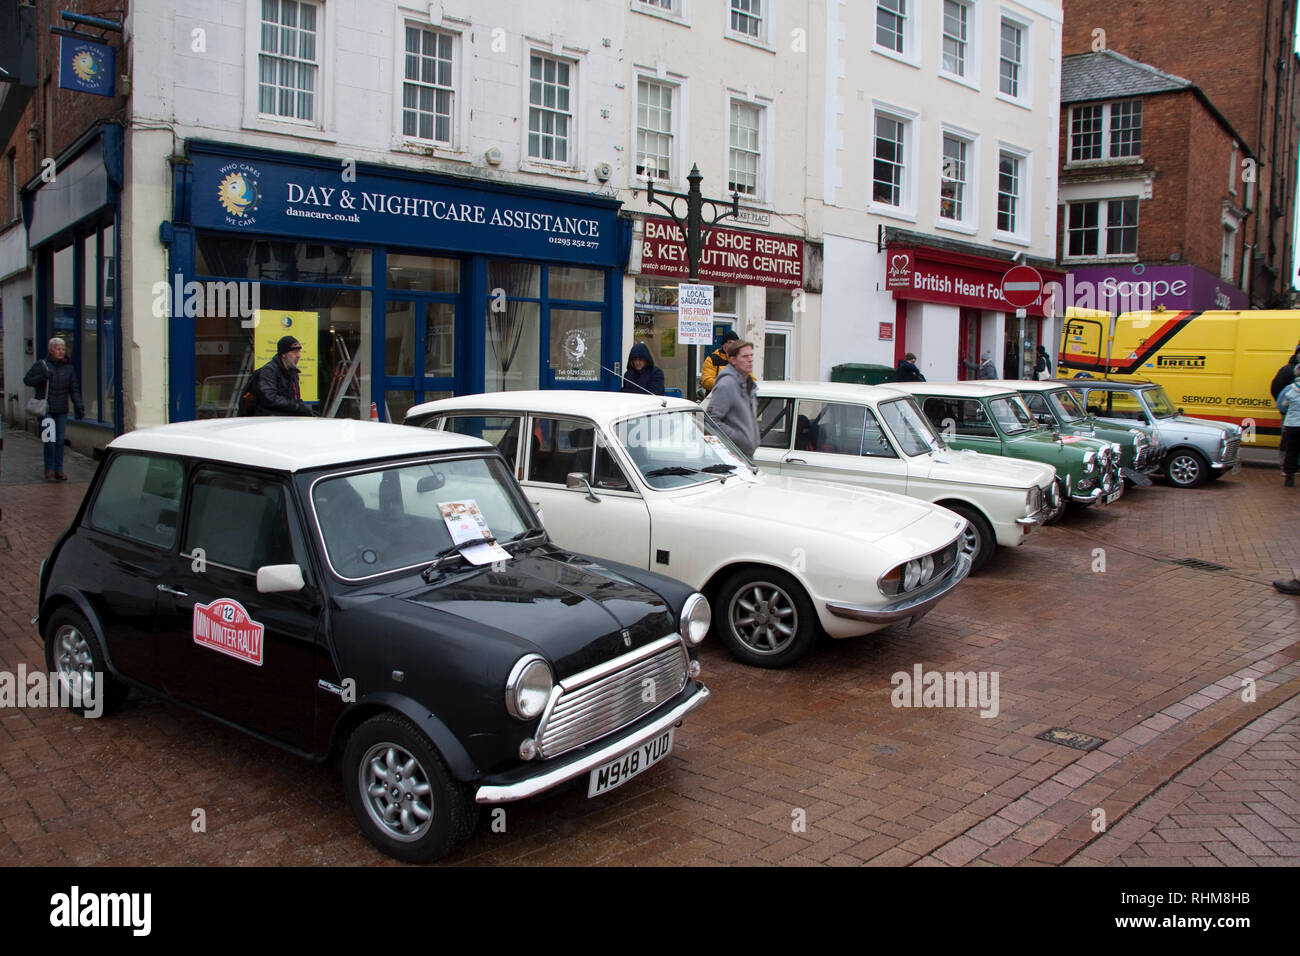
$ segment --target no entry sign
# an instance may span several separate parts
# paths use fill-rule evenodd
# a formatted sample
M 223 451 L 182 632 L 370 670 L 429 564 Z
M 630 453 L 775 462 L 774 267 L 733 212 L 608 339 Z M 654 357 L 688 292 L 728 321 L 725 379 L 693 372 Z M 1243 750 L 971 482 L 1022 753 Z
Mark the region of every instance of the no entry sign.
M 1036 269 L 1027 265 L 1017 265 L 1006 272 L 1003 277 L 1001 287 L 1003 298 L 1011 305 L 1017 308 L 1025 308 L 1033 304 L 1041 295 L 1043 288 L 1042 276 Z

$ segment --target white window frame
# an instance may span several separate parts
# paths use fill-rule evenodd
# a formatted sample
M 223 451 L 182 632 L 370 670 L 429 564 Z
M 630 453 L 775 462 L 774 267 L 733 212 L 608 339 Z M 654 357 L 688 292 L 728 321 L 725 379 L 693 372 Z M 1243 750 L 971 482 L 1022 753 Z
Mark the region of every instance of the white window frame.
M 632 82 L 631 136 L 628 169 L 628 187 L 636 189 L 645 187 L 645 177 L 636 171 L 639 155 L 638 145 L 639 131 L 639 88 L 642 81 L 668 87 L 674 94 L 672 109 L 670 134 L 672 138 L 668 179 L 655 179 L 658 185 L 685 185 L 685 172 L 682 157 L 688 154 L 687 136 L 690 125 L 684 121 L 688 113 L 688 93 L 685 77 L 667 72 L 661 68 L 657 70 L 633 66 Z
M 526 37 L 520 69 L 521 77 L 520 170 L 563 176 L 567 178 L 587 179 L 581 151 L 585 142 L 583 121 L 585 98 L 582 78 L 584 63 L 582 52 L 571 48 L 555 49 L 548 42 Z M 529 155 L 530 96 L 531 60 L 534 55 L 567 63 L 570 68 L 570 130 L 568 138 L 568 157 L 566 161 L 547 160 Z
M 923 4 L 923 0 L 905 0 L 905 13 L 903 17 L 902 34 L 903 49 L 901 52 L 879 44 L 877 36 L 877 25 L 879 13 L 879 0 L 872 0 L 870 27 L 872 52 L 909 65 L 919 68 L 921 64 L 920 44 L 918 40 Z
M 1237 196 L 1237 183 L 1240 172 L 1239 152 L 1240 146 L 1237 140 L 1233 140 L 1228 181 L 1228 191 L 1230 195 Z
M 629 0 L 629 7 L 631 11 L 685 25 L 690 26 L 690 0 Z M 664 7 L 657 5 L 665 2 L 671 5 Z
M 938 60 L 938 72 L 941 77 L 976 90 L 980 90 L 981 60 L 981 35 L 980 26 L 981 12 L 976 0 L 943 0 L 938 7 L 938 31 L 939 37 Z M 963 71 L 959 73 L 948 70 L 944 64 L 944 42 L 946 38 L 946 6 L 950 2 L 965 9 L 967 34 L 963 54 Z
M 868 196 L 868 212 L 915 223 L 917 219 L 918 140 L 919 112 L 873 100 L 869 123 Z M 876 131 L 876 118 L 881 115 L 902 123 L 904 128 L 903 155 L 903 170 L 899 206 L 890 205 L 874 200 L 874 174 Z
M 1236 284 L 1238 280 L 1236 275 L 1237 269 L 1236 248 L 1239 241 L 1242 221 L 1239 211 L 1230 202 L 1224 201 L 1222 213 L 1223 243 L 1221 250 L 1220 278 L 1225 281 Z M 1226 248 L 1227 254 L 1227 265 L 1225 270 L 1223 253 Z
M 795 353 L 797 336 L 795 323 L 782 321 L 765 320 L 763 328 L 764 342 L 764 357 L 766 357 L 766 335 L 782 335 L 785 339 L 785 356 L 784 381 L 796 380 L 796 358 Z
M 1025 108 L 1032 108 L 1033 98 L 1034 37 L 1033 24 L 1003 7 L 1000 11 L 996 44 L 998 69 L 996 95 L 999 100 Z M 1001 88 L 1001 31 L 1004 23 L 1014 26 L 1021 31 L 1021 56 L 1019 75 L 1018 93 L 1014 96 L 1003 92 Z
M 733 103 L 754 107 L 759 111 L 759 152 L 756 190 L 754 194 L 740 193 L 740 200 L 743 204 L 770 207 L 772 203 L 773 161 L 773 100 L 746 92 L 728 89 L 724 107 L 723 163 L 721 167 L 725 172 L 726 178 L 723 183 L 726 196 L 731 194 L 731 147 L 730 124 L 731 108 Z
M 733 12 L 733 3 L 740 0 L 725 0 L 722 4 L 724 18 L 724 36 L 728 39 L 754 46 L 775 54 L 775 48 L 772 44 L 774 10 L 775 0 L 757 0 L 760 5 L 760 12 L 757 17 L 760 22 L 758 36 L 740 32 L 731 27 L 731 16 Z M 756 0 L 744 0 L 751 3 Z
M 469 114 L 467 93 L 471 80 L 467 65 L 470 61 L 467 22 L 445 17 L 436 23 L 398 5 L 395 16 L 394 73 L 394 97 L 392 147 L 393 151 L 412 152 L 467 162 L 471 159 L 467 146 L 469 139 Z M 404 131 L 403 113 L 405 73 L 405 31 L 408 26 L 450 34 L 453 40 L 453 62 L 452 66 L 453 100 L 450 143 L 441 143 L 408 135 Z
M 1029 246 L 1031 233 L 1030 224 L 1032 209 L 1032 154 L 1030 150 L 1000 141 L 997 144 L 997 168 L 994 180 L 994 239 L 1023 246 Z M 998 225 L 998 204 L 997 200 L 1000 196 L 1000 166 L 1003 153 L 1018 160 L 1020 164 L 1018 207 L 1016 229 L 1009 232 L 1000 229 Z
M 1110 253 L 1106 251 L 1108 240 L 1109 203 L 1131 201 L 1137 203 L 1138 219 L 1135 227 L 1140 240 L 1140 197 L 1129 195 L 1102 197 L 1084 197 L 1069 200 L 1064 203 L 1066 208 L 1063 228 L 1062 261 L 1138 261 L 1139 253 L 1137 249 L 1128 253 Z M 1098 251 L 1094 254 L 1071 255 L 1069 251 L 1070 235 L 1070 214 L 1073 206 L 1088 203 L 1098 203 Z
M 317 34 L 316 41 L 317 69 L 313 119 L 309 121 L 260 113 L 260 73 L 262 0 L 245 0 L 245 36 L 244 97 L 242 129 L 279 133 L 331 142 L 335 140 L 333 116 L 333 65 L 336 61 L 336 43 L 339 0 L 308 0 L 317 7 Z
M 1113 106 L 1135 102 L 1143 105 L 1144 125 L 1146 112 L 1143 97 L 1131 97 L 1112 101 L 1073 104 L 1069 107 L 1068 116 L 1066 153 L 1066 167 L 1073 167 L 1106 164 L 1142 163 L 1141 152 L 1133 155 L 1119 156 L 1111 156 L 1111 127 Z M 1101 107 L 1101 154 L 1100 158 L 1073 159 L 1074 129 L 1074 117 L 1077 109 Z
M 973 235 L 978 231 L 980 183 L 979 172 L 979 137 L 977 133 L 945 123 L 940 124 L 938 184 L 934 214 L 935 228 Z M 959 219 L 950 219 L 941 216 L 943 184 L 946 180 L 945 167 L 947 160 L 944 145 L 946 139 L 952 139 L 965 145 L 965 178 L 963 182 L 962 215 Z

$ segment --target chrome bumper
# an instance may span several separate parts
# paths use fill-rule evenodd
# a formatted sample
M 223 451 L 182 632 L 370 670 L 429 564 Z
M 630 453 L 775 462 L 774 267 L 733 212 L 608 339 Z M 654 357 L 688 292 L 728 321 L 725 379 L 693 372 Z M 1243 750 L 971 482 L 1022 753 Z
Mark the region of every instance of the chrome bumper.
M 475 791 L 476 803 L 498 803 L 514 801 L 534 796 L 581 775 L 624 753 L 628 752 L 655 738 L 710 698 L 710 692 L 706 686 L 699 683 L 697 692 L 670 710 L 630 733 L 613 740 L 598 749 L 514 783 L 499 785 L 482 785 Z
M 1015 519 L 1015 524 L 1023 526 L 1036 526 L 1042 524 L 1043 520 L 1041 516 L 1041 512 L 1035 515 Z
M 886 624 L 906 619 L 916 620 L 927 613 L 961 581 L 969 574 L 971 566 L 970 558 L 959 552 L 954 565 L 945 578 L 931 584 L 927 588 L 904 601 L 884 608 L 872 608 L 854 605 L 827 603 L 827 610 L 835 616 L 877 624 Z

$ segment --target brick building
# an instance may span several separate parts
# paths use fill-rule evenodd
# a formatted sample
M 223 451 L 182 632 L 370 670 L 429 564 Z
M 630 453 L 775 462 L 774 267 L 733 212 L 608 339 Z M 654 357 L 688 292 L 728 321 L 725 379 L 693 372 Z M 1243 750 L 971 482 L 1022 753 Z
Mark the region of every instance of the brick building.
M 1205 94 L 1193 82 L 1111 51 L 1064 56 L 1062 66 L 1062 121 L 1060 125 L 1059 259 L 1072 273 L 1069 304 L 1123 311 L 1129 308 L 1245 308 L 1245 226 L 1251 200 L 1239 171 L 1255 159 L 1238 133 Z
M 1249 268 L 1245 274 L 1245 289 L 1255 307 L 1290 307 L 1293 294 L 1297 141 L 1300 136 L 1300 109 L 1297 105 L 1295 40 L 1296 0 L 1212 0 L 1166 4 L 1135 4 L 1128 0 L 1065 0 L 1063 53 L 1067 55 L 1108 49 L 1191 81 L 1222 114 L 1228 126 L 1240 136 L 1241 159 L 1254 158 L 1256 183 L 1240 182 L 1238 191 L 1245 216 L 1241 228 Z

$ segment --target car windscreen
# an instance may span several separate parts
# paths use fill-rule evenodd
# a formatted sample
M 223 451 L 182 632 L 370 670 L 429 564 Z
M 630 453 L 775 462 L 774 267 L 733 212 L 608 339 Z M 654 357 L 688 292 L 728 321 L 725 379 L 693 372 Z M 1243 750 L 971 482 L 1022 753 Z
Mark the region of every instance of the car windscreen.
M 1178 414 L 1177 410 L 1169 400 L 1162 387 L 1143 389 L 1141 394 L 1145 397 L 1146 403 L 1151 412 L 1158 418 L 1165 418 L 1172 417 Z
M 1005 434 L 1015 434 L 1032 430 L 1037 427 L 1031 414 L 1018 396 L 1004 396 L 991 399 L 987 403 L 991 415 Z
M 911 456 L 925 454 L 931 451 L 943 450 L 946 446 L 927 418 L 922 414 L 914 398 L 906 398 L 878 404 L 879 414 L 905 454 Z
M 638 416 L 620 421 L 613 428 L 615 437 L 650 488 L 662 490 L 697 484 L 733 475 L 747 480 L 755 475 L 745 457 L 703 411 L 676 410 Z
M 1071 389 L 1065 389 L 1049 393 L 1048 397 L 1057 413 L 1065 423 L 1072 422 L 1086 418 L 1086 413 L 1083 401 L 1078 393 Z
M 343 578 L 357 579 L 426 564 L 454 544 L 447 520 L 480 514 L 490 536 L 501 543 L 529 529 L 533 523 L 510 486 L 514 479 L 497 457 L 474 457 L 403 464 L 323 478 L 313 484 L 311 500 L 331 567 Z

